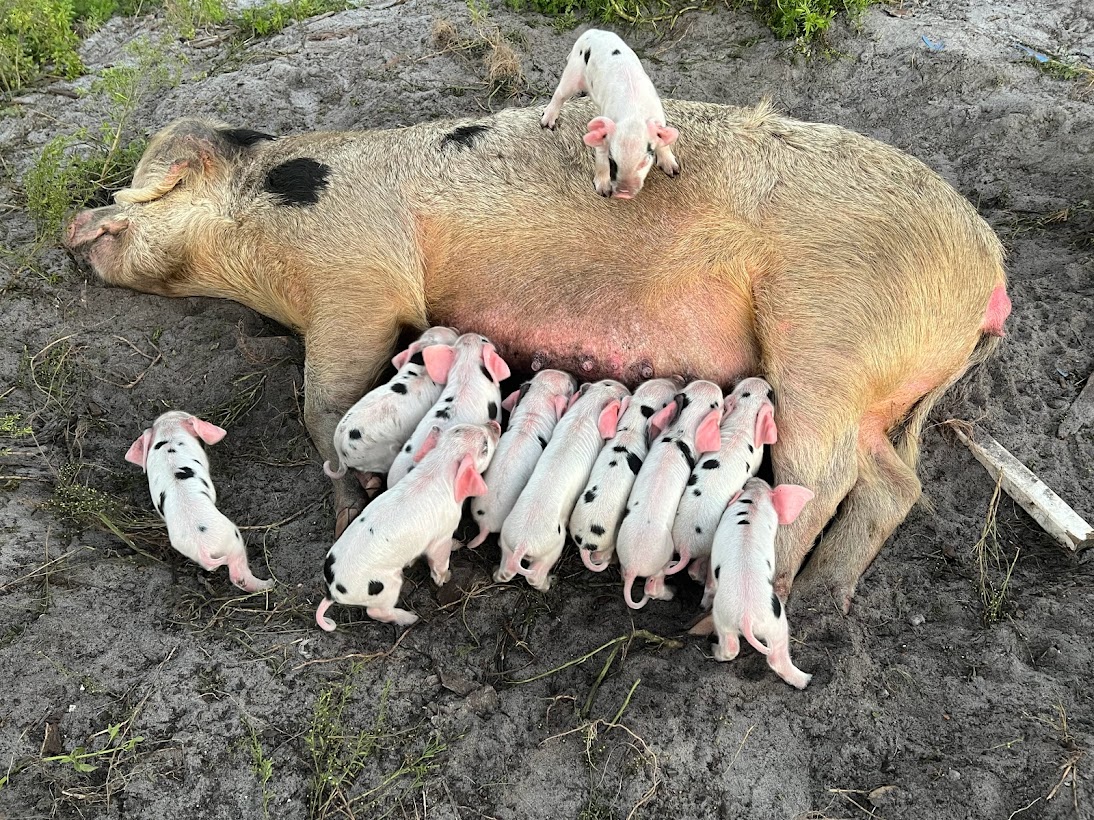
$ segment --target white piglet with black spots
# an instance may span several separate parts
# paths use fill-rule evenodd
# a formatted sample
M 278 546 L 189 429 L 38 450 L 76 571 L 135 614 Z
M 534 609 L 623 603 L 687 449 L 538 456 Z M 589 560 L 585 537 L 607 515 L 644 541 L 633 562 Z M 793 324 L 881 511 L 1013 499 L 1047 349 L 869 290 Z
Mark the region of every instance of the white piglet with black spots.
M 332 603 L 365 607 L 369 618 L 406 626 L 417 621 L 416 614 L 396 607 L 403 580 L 402 569 L 424 554 L 429 564 L 433 581 L 440 586 L 450 578 L 449 561 L 454 542 L 453 534 L 460 522 L 464 500 L 487 491 L 481 476 L 491 459 L 502 431 L 495 420 L 482 425 L 459 424 L 443 430 L 433 425 L 415 456 L 419 468 L 373 501 L 349 526 L 329 550 L 322 570 L 329 590 L 316 612 L 316 623 L 325 631 L 334 631 L 335 623 L 324 615 Z
M 211 445 L 223 440 L 226 430 L 182 411 L 171 411 L 161 415 L 130 447 L 125 456 L 126 460 L 143 468 L 147 472 L 150 494 L 156 509 L 165 522 L 172 547 L 208 571 L 227 565 L 231 582 L 245 591 L 253 592 L 270 588 L 274 582 L 257 578 L 250 571 L 244 542 L 238 527 L 216 507 L 216 491 L 210 477 L 208 461 L 201 442 Z
M 714 649 L 715 660 L 730 661 L 739 653 L 739 634 L 767 658 L 768 665 L 787 683 L 803 690 L 813 677 L 794 666 L 789 653 L 788 624 L 784 607 L 774 591 L 775 541 L 777 526 L 793 523 L 806 503 L 813 498 L 813 491 L 797 485 L 783 484 L 773 488 L 761 479 L 751 478 L 725 512 L 716 531 L 711 558 L 715 590 L 713 602 L 712 621 L 717 640 Z
M 629 608 L 640 609 L 652 598 L 670 601 L 674 591 L 665 585 L 665 577 L 681 570 L 687 565 L 690 556 L 672 542 L 672 530 L 678 505 L 699 456 L 716 451 L 720 444 L 719 430 L 723 401 L 721 389 L 711 381 L 695 381 L 678 393 L 669 404 L 650 419 L 650 450 L 636 478 L 625 508 L 617 539 L 616 547 L 624 582 L 624 599 Z M 632 598 L 632 588 L 638 577 L 645 577 L 644 595 L 638 602 Z M 679 552 L 679 560 L 673 561 L 674 552 Z
M 532 475 L 502 527 L 500 540 L 502 561 L 494 575 L 495 581 L 508 581 L 519 574 L 533 587 L 545 591 L 552 585 L 551 571 L 564 549 L 569 518 L 605 441 L 615 436 L 619 419 L 625 412 L 630 398 L 628 388 L 612 379 L 582 385 L 556 427 Z
M 717 452 L 701 458 L 692 472 L 676 513 L 672 536 L 677 550 L 686 551 L 690 556 L 689 574 L 697 581 L 706 581 L 707 586 L 702 606 L 709 609 L 713 588 L 709 574 L 709 558 L 718 524 L 730 500 L 758 470 L 762 461 L 765 445 L 776 444 L 777 436 L 771 387 L 764 379 L 754 377 L 742 380 L 726 398 L 720 428 L 720 446 Z
M 577 387 L 575 379 L 563 371 L 550 369 L 541 371 L 502 402 L 502 407 L 510 413 L 509 422 L 485 476 L 489 490 L 471 503 L 472 516 L 480 531 L 467 545 L 475 549 L 492 533 L 500 531 L 521 492 L 526 485 Z
M 677 176 L 680 166 L 669 146 L 678 138 L 678 130 L 667 125 L 663 107 L 655 88 L 634 51 L 615 33 L 591 29 L 580 35 L 572 49 L 556 90 L 541 119 L 541 126 L 553 129 L 563 105 L 572 96 L 585 91 L 594 100 L 601 114 L 589 122 L 583 139 L 586 145 L 595 149 L 594 188 L 600 195 L 628 199 L 639 193 L 654 161 L 668 176 Z
M 422 351 L 432 345 L 452 345 L 458 337 L 457 331 L 447 327 L 433 327 L 426 330 L 405 350 L 391 359 L 398 372 L 386 383 L 370 391 L 351 407 L 337 425 L 333 439 L 340 460 L 336 469 L 327 460 L 322 467 L 330 478 L 342 478 L 350 467 L 361 473 L 362 485 L 367 484 L 370 474 L 386 474 L 400 451 L 428 411 L 440 397 L 443 388 L 428 376 Z
M 569 533 L 579 549 L 583 563 L 590 570 L 600 572 L 608 567 L 614 555 L 617 534 L 631 489 L 649 449 L 648 421 L 653 415 L 666 407 L 682 386 L 682 381 L 671 378 L 660 378 L 643 382 L 634 392 L 626 412 L 621 416 L 616 434 L 601 451 L 595 462 L 589 479 L 569 519 Z
M 388 487 L 392 487 L 414 468 L 413 456 L 420 448 L 434 425 L 446 429 L 457 424 L 482 424 L 500 419 L 500 382 L 509 377 L 510 369 L 487 338 L 475 333 L 464 333 L 451 345 L 435 345 L 427 347 L 422 351 L 427 373 L 433 381 L 444 385 L 441 395 L 419 423 L 388 471 Z

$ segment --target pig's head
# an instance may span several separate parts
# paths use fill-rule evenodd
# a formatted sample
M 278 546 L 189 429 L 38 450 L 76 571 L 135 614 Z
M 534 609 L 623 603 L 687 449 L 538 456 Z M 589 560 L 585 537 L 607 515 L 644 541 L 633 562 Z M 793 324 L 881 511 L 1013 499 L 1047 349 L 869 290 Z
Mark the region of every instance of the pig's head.
M 273 137 L 202 119 L 188 118 L 175 121 L 154 136 L 136 168 L 131 186 L 115 193 L 115 205 L 82 211 L 71 218 L 64 228 L 63 244 L 88 261 L 98 276 L 108 283 L 166 296 L 232 294 L 220 292 L 217 281 L 197 281 L 195 270 L 216 270 L 216 236 L 229 221 L 226 213 L 230 179 L 253 147 Z
M 435 326 L 427 329 L 406 349 L 393 356 L 392 365 L 397 369 L 401 369 L 408 361 L 427 347 L 434 345 L 452 345 L 460 335 L 455 329 L 444 326 Z
M 725 400 L 723 419 L 728 419 L 737 410 L 745 412 L 749 418 L 754 420 L 753 445 L 758 450 L 761 446 L 777 443 L 777 430 L 774 417 L 773 390 L 765 378 L 751 377 L 740 381 Z
M 222 428 L 183 411 L 169 411 L 157 417 L 152 427 L 147 429 L 131 445 L 125 456 L 125 460 L 144 468 L 146 465 L 148 454 L 154 445 L 154 440 L 166 438 L 177 431 L 198 438 L 207 445 L 216 444 L 226 436 L 227 432 Z
M 476 333 L 465 333 L 450 345 L 433 345 L 422 350 L 429 377 L 439 384 L 447 383 L 453 366 L 459 368 L 466 378 L 469 371 L 474 368 L 481 368 L 482 372 L 495 383 L 499 383 L 510 376 L 510 369 L 489 339 Z
M 678 130 L 658 123 L 654 119 L 643 120 L 636 118 L 624 120 L 617 123 L 606 117 L 600 116 L 590 121 L 583 139 L 587 146 L 607 149 L 610 169 L 612 196 L 621 199 L 632 199 L 641 189 L 655 158 L 655 152 L 658 148 L 672 144 L 678 138 Z
M 492 420 L 484 425 L 461 424 L 453 426 L 443 433 L 438 444 L 438 449 L 443 449 L 445 458 L 456 462 L 455 499 L 457 503 L 462 503 L 467 497 L 483 495 L 488 490 L 481 476 L 489 465 L 501 435 L 500 425 Z
M 803 508 L 814 496 L 814 492 L 803 486 L 792 484 L 780 484 L 773 487 L 763 480 L 753 477 L 746 482 L 742 490 L 730 501 L 731 505 L 742 500 L 752 503 L 755 514 L 774 514 L 779 525 L 789 525 L 795 521 Z
M 576 379 L 570 374 L 560 370 L 549 369 L 538 372 L 529 384 L 529 391 L 541 391 L 546 401 L 550 402 L 555 410 L 556 419 L 561 418 L 577 388 Z M 522 396 L 524 389 L 522 385 Z
M 670 429 L 678 434 L 694 436 L 697 453 L 716 452 L 720 447 L 720 422 L 722 417 L 723 399 L 721 390 L 716 383 L 699 379 L 689 384 L 664 407 L 650 418 L 649 431 L 651 439 Z

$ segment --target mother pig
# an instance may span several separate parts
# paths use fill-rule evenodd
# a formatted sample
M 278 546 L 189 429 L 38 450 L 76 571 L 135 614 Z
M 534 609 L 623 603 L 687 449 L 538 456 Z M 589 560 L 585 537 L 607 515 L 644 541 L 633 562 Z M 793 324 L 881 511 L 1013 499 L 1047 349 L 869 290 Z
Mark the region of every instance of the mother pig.
M 683 132 L 680 179 L 652 177 L 641 197 L 626 202 L 591 195 L 582 129 L 594 111 L 577 101 L 555 132 L 541 130 L 538 109 L 508 109 L 484 119 L 433 123 L 389 131 L 309 134 L 280 138 L 196 118 L 177 120 L 155 136 L 117 205 L 79 213 L 67 225 L 65 239 L 106 282 L 166 296 L 220 296 L 246 304 L 305 335 L 306 424 L 323 458 L 335 459 L 331 436 L 340 416 L 376 379 L 391 356 L 401 329 L 443 324 L 486 334 L 516 369 L 562 368 L 588 379 L 615 378 L 630 383 L 668 373 L 711 379 L 725 387 L 744 375 L 763 375 L 775 388 L 779 439 L 772 451 L 775 481 L 809 486 L 816 497 L 794 524 L 779 530 L 776 588 L 784 599 L 807 552 L 838 508 L 800 582 L 830 590 L 847 609 L 858 579 L 921 493 L 915 469 L 920 431 L 931 406 L 962 373 L 992 351 L 1009 309 L 1000 242 L 971 206 L 926 166 L 892 148 L 838 127 L 790 121 L 764 105 L 751 109 L 667 100 L 668 117 Z M 346 480 L 335 487 L 339 531 L 361 506 Z

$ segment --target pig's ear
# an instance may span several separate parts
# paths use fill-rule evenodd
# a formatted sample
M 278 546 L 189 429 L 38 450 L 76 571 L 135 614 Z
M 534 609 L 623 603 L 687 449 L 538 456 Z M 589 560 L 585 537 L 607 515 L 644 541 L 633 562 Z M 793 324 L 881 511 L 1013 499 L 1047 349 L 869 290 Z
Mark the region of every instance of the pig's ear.
M 146 429 L 137 440 L 134 441 L 125 455 L 125 460 L 138 466 L 145 469 L 147 456 L 152 439 L 153 433 L 151 429 Z
M 675 142 L 679 135 L 678 130 L 666 125 L 662 125 L 651 120 L 647 123 L 650 136 L 656 140 L 663 146 L 667 146 Z
M 575 391 L 568 400 L 564 411 L 569 411 L 579 399 L 582 395 L 580 391 Z
M 190 416 L 182 422 L 182 426 L 187 429 L 194 435 L 201 439 L 206 445 L 214 445 L 223 439 L 227 435 L 226 430 L 214 424 L 205 421 L 196 417 Z
M 754 436 L 754 446 L 757 448 L 765 444 L 775 444 L 777 441 L 777 430 L 774 418 L 773 409 L 769 403 L 764 402 L 757 417 Z
M 510 369 L 506 363 L 496 351 L 495 346 L 488 344 L 483 347 L 483 358 L 485 366 L 495 381 L 499 383 L 510 377 Z
M 583 138 L 586 145 L 590 147 L 602 147 L 606 140 L 608 140 L 614 132 L 615 128 L 614 122 L 610 119 L 606 117 L 601 116 L 595 118 L 588 123 L 587 128 L 587 132 Z
M 122 204 L 136 204 L 150 202 L 163 196 L 180 184 L 190 180 L 195 180 L 215 169 L 218 158 L 213 143 L 207 138 L 191 133 L 183 136 L 170 136 L 166 142 L 153 146 L 141 160 L 134 175 L 133 186 L 119 191 L 114 196 L 115 202 Z
M 717 452 L 721 446 L 720 426 L 721 410 L 715 408 L 710 411 L 699 425 L 696 436 L 696 446 L 699 453 L 706 453 Z
M 562 395 L 556 395 L 553 400 L 556 417 L 556 421 L 562 418 L 572 399 Z
M 521 395 L 521 389 L 515 390 L 502 401 L 502 408 L 511 413 L 518 403 Z
M 667 427 L 676 412 L 677 406 L 676 400 L 674 399 L 650 418 L 648 424 L 648 438 L 651 442 L 658 437 Z
M 617 399 L 609 403 L 601 412 L 598 419 L 598 429 L 603 439 L 612 439 L 616 434 L 619 418 L 621 414 L 621 401 Z
M 778 516 L 779 524 L 786 525 L 796 520 L 805 504 L 814 497 L 814 492 L 802 486 L 791 484 L 782 484 L 775 487 L 772 491 L 772 501 Z
M 395 355 L 391 360 L 391 364 L 398 370 L 402 368 L 413 355 L 411 347 Z
M 457 503 L 462 503 L 467 497 L 484 495 L 487 491 L 487 487 L 481 476 L 476 469 L 471 456 L 464 456 L 458 466 L 455 484 L 455 499 Z
M 428 375 L 436 384 L 446 384 L 450 370 L 455 358 L 455 349 L 448 345 L 430 345 L 422 350 L 423 357 Z
M 436 445 L 441 433 L 441 428 L 437 426 L 433 426 L 422 444 L 414 455 L 412 460 L 416 464 L 420 462 Z
M 738 490 L 731 498 L 727 504 L 727 509 L 730 507 L 739 499 L 743 492 L 743 490 Z

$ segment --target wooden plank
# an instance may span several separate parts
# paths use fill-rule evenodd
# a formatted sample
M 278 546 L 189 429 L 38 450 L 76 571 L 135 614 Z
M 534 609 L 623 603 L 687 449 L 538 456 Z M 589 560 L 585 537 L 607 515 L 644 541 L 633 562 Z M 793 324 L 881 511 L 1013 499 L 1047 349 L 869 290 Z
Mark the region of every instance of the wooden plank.
M 1001 481 L 1002 488 L 1010 496 L 1051 535 L 1071 550 L 1094 545 L 1094 529 L 1085 521 L 1050 488 L 986 432 L 974 426 L 954 423 L 953 428 L 959 438 L 993 477 Z
M 1094 372 L 1087 379 L 1085 387 L 1073 402 L 1067 414 L 1061 423 L 1057 434 L 1059 438 L 1065 438 L 1071 436 L 1085 426 L 1089 426 L 1094 432 Z

